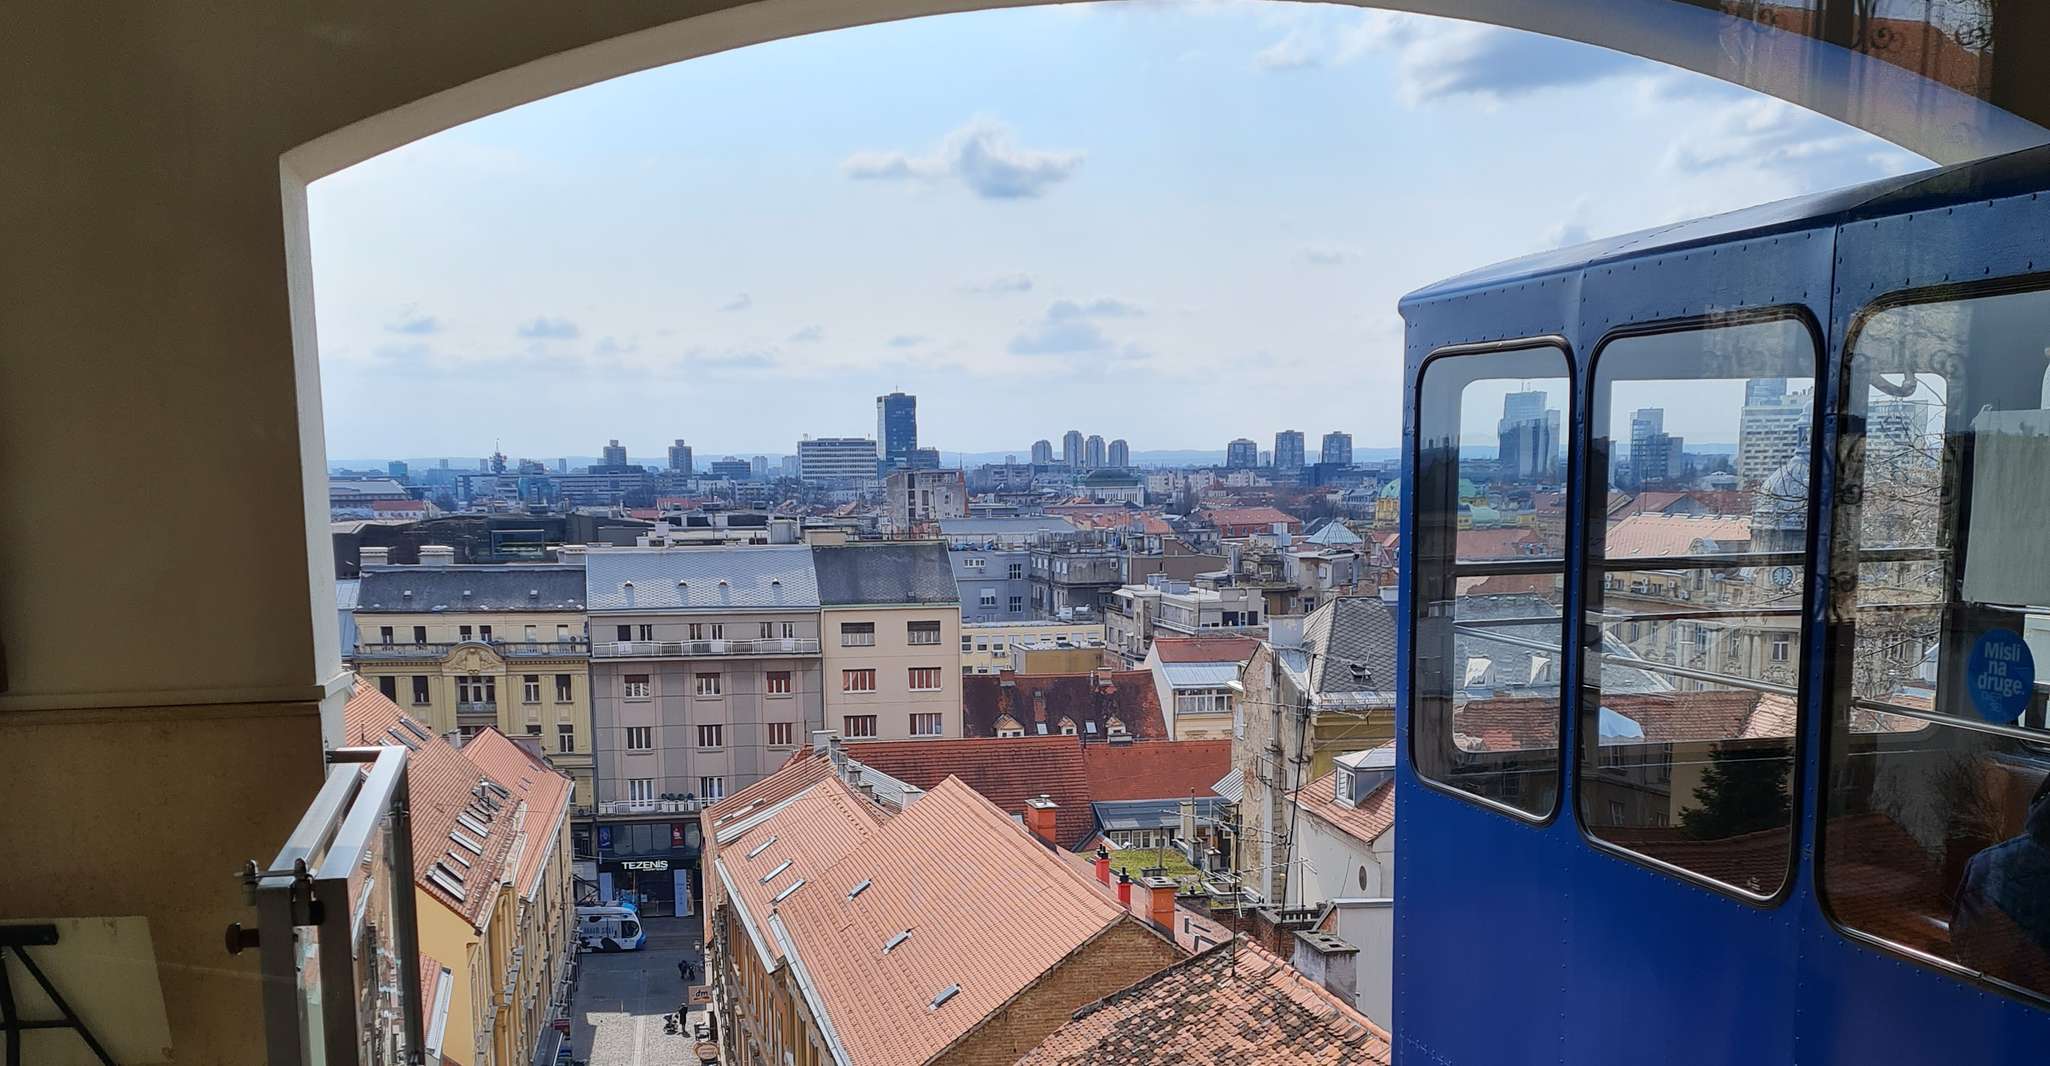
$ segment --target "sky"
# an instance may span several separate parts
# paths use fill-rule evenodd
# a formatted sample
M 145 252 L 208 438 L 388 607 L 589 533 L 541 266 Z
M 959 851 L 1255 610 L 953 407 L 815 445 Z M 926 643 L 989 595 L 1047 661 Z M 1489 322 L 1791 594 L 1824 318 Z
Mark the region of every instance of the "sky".
M 1146 1 L 954 14 L 778 41 L 651 70 L 523 106 L 413 143 L 313 184 L 310 194 L 317 315 L 330 458 L 595 455 L 611 437 L 652 463 L 679 437 L 700 457 L 792 453 L 799 436 L 873 436 L 876 394 L 900 388 L 918 395 L 920 444 L 950 451 L 1017 452 L 1074 428 L 1149 449 L 1221 449 L 1229 438 L 1347 429 L 1363 449 L 1398 441 L 1402 294 L 1449 275 L 1526 253 L 1921 168 L 1921 157 L 1792 105 L 1647 61 L 1536 35 L 1426 17 L 1267 0 Z

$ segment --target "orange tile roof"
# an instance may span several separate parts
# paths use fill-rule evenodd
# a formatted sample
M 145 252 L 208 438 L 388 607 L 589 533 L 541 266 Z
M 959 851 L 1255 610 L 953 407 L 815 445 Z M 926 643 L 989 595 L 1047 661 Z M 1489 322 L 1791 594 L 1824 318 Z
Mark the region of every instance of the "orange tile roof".
M 774 896 L 798 881 L 807 879 L 870 837 L 883 820 L 877 806 L 841 784 L 821 752 L 751 786 L 726 803 L 705 812 L 705 831 L 713 837 L 721 893 L 736 902 L 745 925 L 758 950 L 773 964 L 783 953 L 766 922 L 777 905 Z M 781 778 L 780 786 L 747 798 L 746 793 Z
M 1497 560 L 1530 557 L 1544 554 L 1543 537 L 1533 529 L 1508 528 L 1474 529 L 1457 531 L 1457 554 L 1460 559 L 1471 561 Z
M 1274 523 L 1285 523 L 1293 531 L 1300 531 L 1302 520 L 1271 506 L 1205 509 L 1204 514 L 1219 530 L 1259 527 L 1262 532 L 1268 531 Z
M 923 1063 L 964 1035 L 1070 955 L 1130 916 L 1006 815 L 957 779 L 950 779 L 921 797 L 842 857 L 816 872 L 779 904 L 771 923 L 781 927 L 838 1043 L 855 1065 Z M 1030 905 L 992 910 L 992 900 L 1030 900 Z M 912 934 L 886 954 L 884 945 L 906 929 Z M 950 986 L 959 990 L 935 1007 L 930 1004 Z M 835 780 L 819 785 L 819 791 L 846 790 Z M 966 847 L 935 846 L 936 842 L 974 842 Z M 869 887 L 848 898 L 864 880 Z
M 1017 1066 L 1075 1066 L 1115 1063 L 1125 1066 L 1189 1066 L 1206 1063 L 1257 1063 L 1265 1066 L 1353 1066 L 1368 1063 L 1384 1066 L 1392 1060 L 1389 1034 L 1343 1000 L 1250 941 L 1236 945 L 1221 944 L 1082 1009 L 1019 1062 Z
M 1242 663 L 1250 660 L 1260 643 L 1252 638 L 1232 637 L 1163 638 L 1154 641 L 1153 649 L 1160 661 L 1177 663 L 1230 662 Z
M 1749 517 L 1665 514 L 1651 511 L 1629 515 L 1608 528 L 1604 540 L 1606 554 L 1610 559 L 1692 554 L 1696 543 L 1702 541 L 1748 545 L 1751 537 Z
M 1044 793 L 1057 804 L 1055 833 L 1061 846 L 1072 847 L 1085 840 L 1094 828 L 1091 782 L 1080 736 L 1053 735 L 1043 736 L 866 742 L 847 742 L 848 756 L 882 773 L 928 791 L 953 776 L 1007 814 L 1022 816 L 1027 801 Z
M 461 754 L 511 792 L 526 841 L 520 850 L 514 885 L 523 897 L 532 898 L 538 885 L 539 877 L 554 848 L 560 845 L 561 827 L 565 819 L 573 791 L 573 780 L 495 728 L 486 729 L 473 737 L 461 748 Z
M 1190 795 L 1212 796 L 1212 786 L 1231 769 L 1231 740 L 1187 740 L 1113 745 L 1105 744 L 1090 745 L 1083 749 L 1083 760 L 1087 768 L 1089 791 L 1093 801 L 1146 800 L 1174 799 Z
M 480 931 L 487 925 L 494 893 L 488 889 L 500 882 L 517 832 L 510 806 L 502 806 L 488 818 L 480 819 L 489 831 L 481 838 L 482 855 L 473 854 L 455 843 L 451 833 L 458 830 L 474 838 L 473 832 L 459 827 L 456 816 L 476 802 L 476 788 L 490 778 L 446 740 L 402 712 L 372 684 L 358 676 L 354 692 L 345 709 L 345 744 L 389 746 L 399 743 L 392 733 L 410 736 L 417 745 L 408 758 L 408 781 L 412 811 L 416 884 L 423 891 L 458 914 Z M 465 891 L 461 900 L 427 876 L 436 862 L 461 873 Z M 432 739 L 423 740 L 406 725 L 409 721 Z M 467 869 L 453 855 L 469 860 Z
M 1295 796 L 1300 809 L 1345 833 L 1370 844 L 1395 825 L 1395 792 L 1392 781 L 1381 784 L 1367 795 L 1357 808 L 1341 803 L 1336 798 L 1335 781 L 1338 771 L 1333 770 L 1300 789 Z

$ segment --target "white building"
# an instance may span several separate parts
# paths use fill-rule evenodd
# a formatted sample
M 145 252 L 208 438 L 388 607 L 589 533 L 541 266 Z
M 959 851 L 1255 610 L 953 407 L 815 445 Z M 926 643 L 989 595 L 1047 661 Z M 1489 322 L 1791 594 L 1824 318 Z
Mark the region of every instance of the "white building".
M 1812 389 L 1788 395 L 1773 396 L 1766 392 L 1757 397 L 1761 402 L 1748 404 L 1741 409 L 1736 470 L 1741 485 L 1759 485 L 1808 446 L 1808 429 L 1811 419 Z
M 1333 770 L 1298 791 L 1295 801 L 1299 815 L 1297 865 L 1290 878 L 1290 905 L 1317 906 L 1328 903 L 1337 910 L 1337 934 L 1359 948 L 1356 1005 L 1370 1016 L 1388 1017 L 1392 1004 L 1392 899 L 1395 871 L 1394 745 L 1338 756 Z
M 907 532 L 922 524 L 966 517 L 968 496 L 963 475 L 959 470 L 900 470 L 891 473 L 886 480 L 888 532 Z
M 863 438 L 814 438 L 798 442 L 799 477 L 804 481 L 819 484 L 845 484 L 849 482 L 874 480 L 877 472 L 877 449 L 875 440 Z

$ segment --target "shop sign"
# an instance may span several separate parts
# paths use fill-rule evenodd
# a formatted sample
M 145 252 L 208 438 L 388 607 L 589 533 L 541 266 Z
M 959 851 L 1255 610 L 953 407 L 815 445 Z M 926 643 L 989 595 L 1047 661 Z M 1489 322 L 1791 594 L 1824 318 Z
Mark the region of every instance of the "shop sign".
M 645 860 L 623 860 L 619 864 L 623 870 L 645 872 L 660 872 L 670 870 L 669 859 L 647 859 Z

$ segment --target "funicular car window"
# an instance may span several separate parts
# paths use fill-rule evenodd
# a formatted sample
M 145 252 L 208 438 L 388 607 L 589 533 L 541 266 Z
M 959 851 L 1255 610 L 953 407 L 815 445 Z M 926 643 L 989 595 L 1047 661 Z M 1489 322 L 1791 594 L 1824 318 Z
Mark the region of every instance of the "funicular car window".
M 1825 817 L 1821 833 L 1820 887 L 1838 925 L 2041 1001 L 2050 995 L 2050 812 L 2044 679 L 2036 668 L 2050 647 L 2050 292 L 2011 292 L 1887 302 L 1862 316 L 1847 345 L 1830 618 L 1835 649 Z
M 1620 337 L 1606 342 L 1594 359 L 1588 485 L 1588 556 L 1578 797 L 1583 827 L 1598 841 L 1755 898 L 1770 898 L 1784 885 L 1792 860 L 1793 785 L 1817 349 L 1805 319 L 1767 314 Z
M 1547 818 L 1555 808 L 1559 785 L 1560 668 L 1564 621 L 1567 444 L 1571 423 L 1570 360 L 1561 346 L 1537 343 L 1525 348 L 1437 354 L 1423 369 L 1417 424 L 1412 758 L 1423 777 L 1535 818 Z

